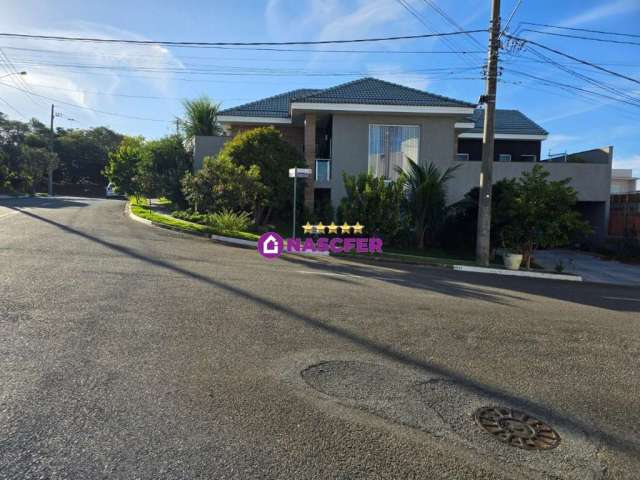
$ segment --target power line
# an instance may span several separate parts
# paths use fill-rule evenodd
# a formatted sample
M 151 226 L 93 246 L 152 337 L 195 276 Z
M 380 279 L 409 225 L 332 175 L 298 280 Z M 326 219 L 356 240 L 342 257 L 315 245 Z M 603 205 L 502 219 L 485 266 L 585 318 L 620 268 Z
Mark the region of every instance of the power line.
M 432 0 L 422 0 L 435 11 L 446 21 L 460 32 L 464 32 L 464 28 L 459 24 L 440 7 Z M 465 35 L 472 40 L 475 44 L 481 48 L 485 48 L 477 39 L 470 35 L 471 34 L 466 33 Z
M 0 98 L 0 101 L 7 105 L 7 106 L 15 112 L 21 117 L 26 120 L 27 120 L 27 118 L 23 113 L 18 110 L 8 102 L 2 98 Z
M 607 35 L 622 36 L 637 38 L 640 38 L 640 34 L 634 34 L 617 32 L 605 31 L 590 29 L 560 26 L 556 25 L 544 24 L 529 22 L 521 22 L 522 25 L 532 25 L 534 26 L 561 29 L 573 31 L 577 31 L 603 34 Z
M 553 48 L 546 46 L 535 41 L 509 35 L 504 35 L 519 42 L 528 43 L 562 56 L 566 57 L 578 62 L 592 67 L 610 74 L 630 81 L 635 83 L 640 84 L 639 80 L 633 78 L 605 68 L 600 66 L 565 53 Z
M 133 116 L 111 112 L 96 109 L 89 107 L 82 106 L 43 95 L 35 93 L 32 94 L 36 96 L 57 103 L 67 105 L 71 107 L 91 111 L 102 114 L 107 115 L 131 119 L 137 120 L 159 122 L 165 123 L 171 120 L 164 120 Z M 0 81 L 0 85 L 1 85 L 18 90 L 23 91 L 23 89 Z
M 145 45 L 157 45 L 179 47 L 200 47 L 223 46 L 275 46 L 298 45 L 313 45 L 336 44 L 359 43 L 418 39 L 433 37 L 441 37 L 484 32 L 487 30 L 469 30 L 461 32 L 450 32 L 427 34 L 381 37 L 364 38 L 337 40 L 299 41 L 275 42 L 199 42 L 177 41 L 146 40 L 124 39 L 111 39 L 88 37 L 75 37 L 43 35 L 23 34 L 0 32 L 0 37 L 62 41 L 72 41 L 98 43 L 111 43 Z
M 603 38 L 591 37 L 553 32 L 531 29 L 522 29 L 521 33 L 529 32 L 547 35 L 578 39 L 606 43 L 622 44 L 629 45 L 640 46 L 640 42 L 635 42 L 618 40 Z
M 428 32 L 435 32 L 431 25 L 420 15 L 418 11 L 413 8 L 408 2 L 407 0 L 396 0 L 400 5 L 425 27 Z M 442 38 L 444 44 L 452 51 L 456 50 L 456 46 L 451 44 L 446 38 Z M 468 64 L 470 64 L 470 60 L 463 56 L 461 58 Z M 461 31 L 457 33 L 462 33 Z
M 518 0 L 511 13 L 508 19 L 499 36 L 499 38 L 507 31 L 510 24 L 512 20 L 516 14 L 521 5 L 523 0 Z
M 124 94 L 112 93 L 65 88 L 53 85 L 47 85 L 30 83 L 30 86 L 38 88 L 46 88 L 58 90 L 78 93 L 98 95 L 119 97 L 139 99 L 168 100 L 182 100 L 182 97 L 155 96 Z M 236 97 L 232 98 L 224 98 L 223 100 L 231 101 L 252 100 L 248 97 Z
M 556 62 L 552 59 L 529 46 L 526 46 L 527 50 L 540 58 L 544 61 L 575 77 L 584 80 L 593 85 L 609 92 L 620 96 L 632 102 L 640 101 L 640 98 L 635 97 L 605 83 L 571 69 Z
M 174 73 L 190 75 L 239 76 L 299 76 L 318 77 L 384 75 L 397 75 L 402 76 L 426 73 L 453 73 L 472 70 L 481 68 L 481 66 L 463 67 L 455 66 L 439 67 L 400 71 L 393 70 L 385 71 L 364 71 L 342 72 L 308 71 L 297 69 L 265 68 L 253 68 L 209 65 L 214 68 L 191 67 L 185 68 L 167 66 L 154 66 L 150 67 L 131 65 L 116 65 L 84 64 L 29 61 L 23 61 L 18 64 L 25 66 L 35 66 L 98 70 L 129 71 L 134 71 L 158 73 Z
M 212 49 L 221 50 L 244 51 L 268 51 L 290 53 L 334 53 L 357 54 L 459 54 L 471 54 L 486 53 L 482 50 L 458 50 L 454 51 L 448 50 L 370 50 L 358 49 L 354 50 L 346 49 L 290 49 L 284 48 L 280 49 L 276 48 L 224 47 L 211 47 Z M 62 50 L 41 49 L 5 46 L 0 47 L 6 49 L 43 53 L 53 53 L 75 55 L 80 54 L 84 52 L 70 52 Z M 125 57 L 101 53 L 97 53 L 96 56 L 111 56 L 119 58 L 153 58 L 153 56 L 129 55 Z M 207 59 L 213 59 L 208 56 L 187 56 L 181 55 L 176 58 Z M 255 61 L 255 58 L 250 59 Z
M 10 58 L 6 55 L 4 51 L 0 47 L 0 62 L 2 62 L 6 65 L 7 71 L 13 74 L 11 77 L 12 82 L 24 88 L 25 93 L 31 102 L 36 106 L 40 106 L 36 100 L 31 94 L 31 91 L 22 78 L 22 74 L 18 70 L 12 62 Z
M 506 71 L 513 73 L 517 75 L 523 76 L 551 85 L 563 87 L 579 91 L 593 95 L 598 96 L 612 100 L 630 105 L 636 107 L 640 107 L 640 104 L 628 101 L 615 97 L 591 90 L 586 89 L 573 85 L 555 81 L 516 70 L 509 68 L 505 68 Z

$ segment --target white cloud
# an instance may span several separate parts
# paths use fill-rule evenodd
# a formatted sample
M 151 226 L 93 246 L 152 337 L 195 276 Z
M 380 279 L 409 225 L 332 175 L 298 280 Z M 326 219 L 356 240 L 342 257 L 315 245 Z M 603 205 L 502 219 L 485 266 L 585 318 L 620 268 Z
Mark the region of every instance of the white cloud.
M 414 73 L 407 72 L 400 66 L 393 64 L 374 64 L 370 65 L 367 65 L 368 74 L 373 77 L 414 88 L 421 90 L 425 90 L 429 83 L 429 79 L 423 75 Z
M 27 117 L 43 117 L 50 103 L 57 103 L 66 116 L 80 120 L 78 124 L 65 124 L 64 119 L 59 120 L 65 126 L 76 126 L 97 120 L 98 114 L 89 110 L 82 110 L 71 106 L 118 112 L 117 99 L 104 95 L 85 94 L 81 91 L 91 92 L 114 93 L 125 81 L 130 92 L 132 88 L 151 89 L 165 95 L 171 88 L 171 74 L 165 71 L 166 67 L 181 68 L 183 64 L 168 50 L 158 45 L 129 45 L 125 48 L 119 44 L 104 44 L 22 39 L 16 42 L 5 38 L 3 50 L 16 65 L 17 70 L 26 70 L 28 75 L 21 77 L 33 92 L 48 98 L 28 97 L 25 93 L 10 87 L 0 86 L 2 97 Z M 26 29 L 29 34 L 56 36 L 145 39 L 141 35 L 106 25 L 78 21 L 68 23 L 65 27 L 52 29 Z M 16 87 L 23 88 L 16 77 L 10 77 L 3 82 L 10 83 Z M 151 72 L 134 70 L 141 68 L 158 70 Z M 101 123 L 108 118 L 99 116 Z
M 559 133 L 549 134 L 546 140 L 543 142 L 544 146 L 543 150 L 547 149 L 553 151 L 559 148 L 563 151 L 571 151 L 571 148 L 567 148 L 572 142 L 576 142 L 582 140 L 582 138 L 578 136 Z
M 633 169 L 636 173 L 640 171 L 640 154 L 636 154 L 628 157 L 624 157 L 619 159 L 614 158 L 613 165 L 614 168 L 620 168 Z

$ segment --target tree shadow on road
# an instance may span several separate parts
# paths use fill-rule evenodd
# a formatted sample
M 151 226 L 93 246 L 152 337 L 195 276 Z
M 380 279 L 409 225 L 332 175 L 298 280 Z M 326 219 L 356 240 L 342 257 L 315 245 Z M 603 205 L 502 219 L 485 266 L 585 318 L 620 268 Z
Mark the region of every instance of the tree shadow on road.
M 622 312 L 640 312 L 640 288 L 615 285 L 596 284 L 585 282 L 577 284 L 565 281 L 516 277 L 507 277 L 489 274 L 453 271 L 447 268 L 418 266 L 399 263 L 378 263 L 349 260 L 330 261 L 284 255 L 280 260 L 303 267 L 323 271 L 362 276 L 420 290 L 434 292 L 461 298 L 468 298 L 486 301 L 503 305 L 513 305 L 507 300 L 528 301 L 537 301 L 524 295 L 532 295 Z
M 347 340 L 356 346 L 378 355 L 385 359 L 418 369 L 432 376 L 440 376 L 454 382 L 467 391 L 489 397 L 497 403 L 521 406 L 530 413 L 569 429 L 582 432 L 616 450 L 633 458 L 640 458 L 640 444 L 628 439 L 619 431 L 607 431 L 563 412 L 555 410 L 552 406 L 538 401 L 533 401 L 480 382 L 440 364 L 419 359 L 342 327 L 337 325 L 332 325 L 282 304 L 249 291 L 172 264 L 164 260 L 148 256 L 129 247 L 111 242 L 25 210 L 24 214 L 56 227 L 63 231 L 96 243 L 104 247 L 156 267 L 162 268 L 214 287 L 278 313 L 285 317 L 302 323 L 317 330 L 341 339 Z M 491 283 L 491 279 L 482 277 L 482 284 Z
M 30 197 L 26 198 L 4 199 L 0 200 L 0 207 L 8 208 L 21 211 L 26 208 L 59 209 L 73 207 L 85 207 L 90 204 L 74 198 L 46 197 Z

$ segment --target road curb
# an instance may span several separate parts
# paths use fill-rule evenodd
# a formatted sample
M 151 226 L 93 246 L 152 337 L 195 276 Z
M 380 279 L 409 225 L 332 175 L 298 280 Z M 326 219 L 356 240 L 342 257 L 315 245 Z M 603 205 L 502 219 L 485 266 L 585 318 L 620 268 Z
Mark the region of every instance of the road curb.
M 583 281 L 581 276 L 576 275 L 572 275 L 549 273 L 518 270 L 510 270 L 494 268 L 480 267 L 460 265 L 454 265 L 453 269 L 457 271 L 491 274 L 536 278 L 579 282 Z
M 125 210 L 129 218 L 140 223 L 142 223 L 146 225 L 154 225 L 152 221 L 143 218 L 136 215 L 131 211 L 130 204 L 128 201 L 125 206 Z
M 227 244 L 235 246 L 247 247 L 256 248 L 257 246 L 257 241 L 253 241 L 249 240 L 235 238 L 212 234 L 210 236 L 210 240 L 215 241 L 213 242 Z

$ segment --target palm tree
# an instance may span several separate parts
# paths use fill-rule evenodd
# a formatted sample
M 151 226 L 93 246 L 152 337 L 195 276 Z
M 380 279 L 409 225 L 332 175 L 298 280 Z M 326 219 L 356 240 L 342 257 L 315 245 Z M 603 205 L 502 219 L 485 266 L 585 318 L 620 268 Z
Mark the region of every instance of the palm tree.
M 403 186 L 406 195 L 405 206 L 414 223 L 417 248 L 424 248 L 425 242 L 425 236 L 428 230 L 433 232 L 441 223 L 444 217 L 446 209 L 446 194 L 445 185 L 453 176 L 453 172 L 460 166 L 449 167 L 443 174 L 433 163 L 429 163 L 425 166 L 420 165 L 408 158 L 408 170 L 397 169 L 401 176 L 399 180 Z
M 214 102 L 208 96 L 204 95 L 192 100 L 184 100 L 183 105 L 185 112 L 185 117 L 181 122 L 184 133 L 187 140 L 191 140 L 196 136 L 202 135 L 207 136 L 219 135 L 223 133 L 220 125 L 217 121 L 217 115 L 219 110 L 220 104 Z

